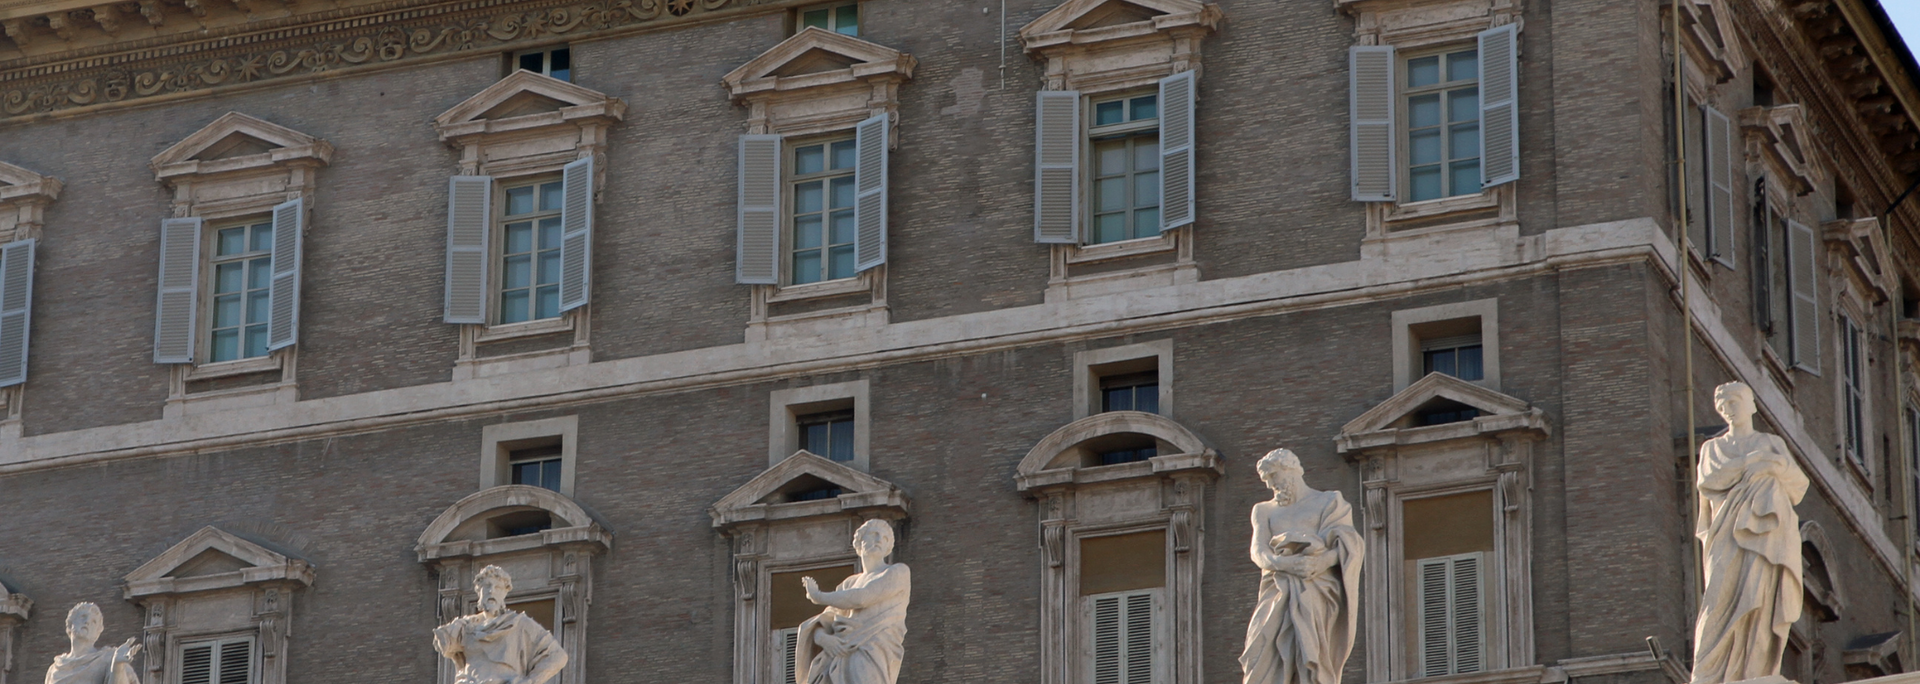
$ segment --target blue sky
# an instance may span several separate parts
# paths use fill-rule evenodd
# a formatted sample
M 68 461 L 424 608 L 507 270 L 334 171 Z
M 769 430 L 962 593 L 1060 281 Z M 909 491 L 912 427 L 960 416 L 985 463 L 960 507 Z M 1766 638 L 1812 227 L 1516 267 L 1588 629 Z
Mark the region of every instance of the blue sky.
M 1881 4 L 1901 34 L 1911 51 L 1920 54 L 1920 0 L 1881 0 Z

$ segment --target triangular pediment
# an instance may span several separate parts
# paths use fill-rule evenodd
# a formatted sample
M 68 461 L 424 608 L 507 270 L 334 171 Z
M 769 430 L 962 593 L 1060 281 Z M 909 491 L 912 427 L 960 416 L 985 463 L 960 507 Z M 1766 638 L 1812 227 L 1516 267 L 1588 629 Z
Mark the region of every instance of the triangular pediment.
M 901 77 L 910 77 L 916 62 L 912 57 L 894 49 L 857 38 L 815 27 L 808 27 L 727 74 L 722 81 L 737 94 L 743 84 L 768 77 L 789 77 L 850 70 L 857 76 L 863 76 L 870 72 L 896 71 Z
M 803 449 L 751 479 L 715 503 L 710 510 L 717 526 L 750 519 L 768 519 L 782 517 L 769 509 L 790 508 L 800 515 L 836 513 L 847 509 L 879 507 L 896 509 L 904 513 L 907 501 L 903 492 L 894 484 L 851 467 L 816 455 Z
M 1385 401 L 1357 417 L 1342 428 L 1342 437 L 1348 437 L 1385 431 L 1433 426 L 1428 419 L 1435 415 L 1447 415 L 1453 419 L 1464 415 L 1468 421 L 1479 417 L 1518 416 L 1537 416 L 1540 412 L 1522 400 L 1452 376 L 1439 373 L 1430 373 Z M 1464 422 L 1459 419 L 1446 422 Z
M 561 111 L 576 107 L 604 107 L 617 120 L 626 109 L 623 102 L 598 91 L 530 71 L 517 70 L 436 117 L 435 126 L 442 128 L 475 121 L 496 120 Z
M 317 157 L 324 163 L 331 157 L 331 146 L 318 138 L 238 112 L 229 112 L 152 158 L 151 165 L 157 172 L 177 164 L 231 160 L 262 156 L 266 158 L 306 156 Z
M 37 196 L 48 202 L 57 199 L 62 186 L 61 181 L 48 176 L 44 176 L 19 166 L 0 161 L 0 202 L 28 196 Z
M 1064 30 L 1088 30 L 1153 20 L 1157 16 L 1206 12 L 1206 4 L 1197 0 L 1068 0 L 1031 22 L 1020 30 L 1021 36 L 1032 36 Z
M 148 595 L 227 588 L 263 581 L 288 580 L 310 585 L 313 578 L 312 567 L 306 561 L 209 525 L 201 529 L 141 566 L 125 577 L 128 598 Z

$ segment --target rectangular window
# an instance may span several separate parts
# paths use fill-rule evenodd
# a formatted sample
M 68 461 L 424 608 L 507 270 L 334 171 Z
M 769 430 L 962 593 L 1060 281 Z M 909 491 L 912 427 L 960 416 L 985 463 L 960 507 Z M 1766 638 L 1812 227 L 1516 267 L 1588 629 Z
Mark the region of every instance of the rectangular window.
M 556 598 L 542 598 L 540 599 L 510 601 L 506 606 L 512 610 L 522 612 L 546 629 L 558 636 L 555 623 L 557 608 Z
M 519 52 L 511 55 L 511 69 L 530 71 L 551 77 L 563 81 L 571 82 L 571 60 L 570 49 L 567 45 Z
M 1150 413 L 1158 413 L 1159 384 L 1157 371 L 1144 372 L 1100 378 L 1103 412 L 1118 411 L 1138 411 Z
M 1485 643 L 1485 618 L 1483 578 L 1484 553 L 1469 553 L 1452 556 L 1420 559 L 1416 561 L 1418 579 L 1419 643 L 1421 674 L 1426 677 L 1479 672 L 1484 669 Z
M 1160 176 L 1160 126 L 1158 94 L 1144 94 L 1093 102 L 1090 108 L 1089 144 L 1093 157 L 1090 223 L 1087 242 L 1091 244 L 1155 237 L 1160 234 L 1161 181 Z
M 851 462 L 854 458 L 854 435 L 855 431 L 854 410 L 844 410 L 796 416 L 796 420 L 804 450 L 837 462 Z
M 859 36 L 859 6 L 857 2 L 844 2 L 808 7 L 797 10 L 796 32 L 808 27 L 815 27 L 850 36 Z
M 1475 334 L 1421 340 L 1423 375 L 1437 372 L 1470 381 L 1478 381 L 1484 378 L 1481 335 Z
M 1137 591 L 1091 596 L 1086 599 L 1086 619 L 1091 660 L 1088 681 L 1092 684 L 1152 684 L 1154 671 L 1153 647 L 1155 626 L 1155 598 L 1158 591 Z
M 253 683 L 254 638 L 249 636 L 185 642 L 180 646 L 179 657 L 180 666 L 177 684 L 249 684 Z
M 509 452 L 508 456 L 511 484 L 528 485 L 545 488 L 556 492 L 561 491 L 563 456 L 563 446 L 558 440 L 551 444 L 515 449 Z
M 1865 362 L 1861 329 L 1855 324 L 1850 316 L 1842 315 L 1840 319 L 1841 338 L 1840 343 L 1843 395 L 1844 446 L 1848 457 L 1863 470 L 1869 465 L 1865 455 L 1864 375 Z
M 1477 48 L 1436 54 L 1416 55 L 1404 60 L 1405 136 L 1408 201 L 1418 201 L 1476 193 L 1482 190 L 1480 123 L 1479 61 Z
M 791 284 L 802 284 L 852 277 L 857 273 L 855 263 L 855 166 L 857 159 L 855 138 L 793 144 L 788 175 L 790 179 L 789 244 Z
M 271 221 L 250 222 L 217 228 L 213 232 L 214 248 L 211 252 L 210 265 L 212 283 L 208 358 L 212 363 L 265 356 L 268 352 L 268 326 L 272 261 L 273 233 Z
M 503 324 L 560 317 L 560 289 L 563 182 L 557 179 L 506 186 L 504 190 L 499 233 L 498 307 L 497 322 Z

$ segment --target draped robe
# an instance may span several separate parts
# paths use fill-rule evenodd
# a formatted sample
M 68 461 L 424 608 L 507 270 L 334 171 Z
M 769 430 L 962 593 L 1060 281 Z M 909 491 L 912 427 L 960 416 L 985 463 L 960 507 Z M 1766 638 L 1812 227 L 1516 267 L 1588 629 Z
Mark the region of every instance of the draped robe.
M 906 565 L 894 563 L 873 572 L 856 573 L 843 580 L 835 591 L 826 593 L 827 609 L 802 623 L 797 633 L 795 659 L 795 680 L 802 684 L 895 684 L 903 657 L 903 644 L 906 627 L 904 619 L 910 596 L 910 570 Z M 832 634 L 846 642 L 852 648 L 845 656 L 836 658 L 815 643 L 815 635 L 823 632 Z
M 518 611 L 504 610 L 497 617 L 489 618 L 483 613 L 459 617 L 433 631 L 435 648 L 459 667 L 455 682 L 461 684 L 504 684 L 539 671 L 550 664 L 556 669 L 563 667 L 569 658 L 556 638 L 535 620 Z
M 100 648 L 87 655 L 76 656 L 65 654 L 57 656 L 53 664 L 46 673 L 45 684 L 136 684 L 140 681 L 129 662 L 113 664 L 112 659 L 115 648 Z
M 1354 642 L 1358 615 L 1360 568 L 1365 542 L 1352 524 L 1352 508 L 1338 492 L 1302 489 L 1303 499 L 1295 505 L 1319 507 L 1317 522 L 1312 529 L 1271 529 L 1271 534 L 1310 532 L 1325 541 L 1325 553 L 1334 554 L 1338 562 L 1324 570 L 1304 577 L 1263 568 L 1257 604 L 1248 627 L 1241 661 L 1245 684 L 1337 684 Z M 1255 540 L 1265 547 L 1271 540 Z
M 1800 617 L 1803 594 L 1799 521 L 1792 507 L 1802 499 L 1810 483 L 1778 436 L 1756 432 L 1737 438 L 1725 433 L 1701 445 L 1697 484 L 1696 534 L 1703 544 L 1704 587 L 1695 631 L 1694 684 L 1718 684 L 1778 674 L 1792 624 Z

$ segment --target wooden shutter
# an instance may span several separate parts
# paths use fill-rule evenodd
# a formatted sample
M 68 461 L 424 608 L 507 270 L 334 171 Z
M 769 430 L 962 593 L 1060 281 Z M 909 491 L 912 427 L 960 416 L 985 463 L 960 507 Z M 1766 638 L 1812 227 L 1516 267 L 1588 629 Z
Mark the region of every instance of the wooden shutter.
M 1450 674 L 1452 669 L 1448 589 L 1448 576 L 1449 564 L 1446 558 L 1417 560 L 1418 603 L 1419 609 L 1419 642 L 1421 670 L 1420 676 L 1429 677 Z
M 249 639 L 223 642 L 220 647 L 217 684 L 251 684 L 252 643 Z
M 33 239 L 11 242 L 0 248 L 0 387 L 22 384 L 26 380 L 30 319 L 32 278 L 36 244 Z
M 305 213 L 303 199 L 296 199 L 275 206 L 272 212 L 271 280 L 269 290 L 268 351 L 275 350 L 294 345 L 297 340 L 300 280 Z
M 779 684 L 795 684 L 795 669 L 797 629 L 793 628 L 775 630 L 775 645 L 778 661 L 776 672 Z
M 253 653 L 254 641 L 250 636 L 216 641 L 199 642 L 181 647 L 181 668 L 179 684 L 253 684 Z
M 1422 677 L 1478 672 L 1485 669 L 1485 618 L 1483 580 L 1484 553 L 1468 553 L 1459 555 L 1416 560 L 1417 599 L 1419 614 L 1419 657 Z
M 198 302 L 197 290 L 200 261 L 199 252 L 203 221 L 198 218 L 175 218 L 162 220 L 161 231 L 159 285 L 157 298 L 154 359 L 156 363 L 191 363 L 194 357 Z
M 1481 154 L 1484 188 L 1518 180 L 1520 174 L 1517 99 L 1517 24 L 1506 24 L 1478 33 L 1478 54 L 1480 66 L 1481 119 L 1482 125 Z
M 588 303 L 590 295 L 594 178 L 594 159 L 590 156 L 569 163 L 563 169 L 563 183 L 561 216 L 562 238 L 561 242 L 560 305 L 562 311 L 570 311 Z
M 1087 607 L 1085 613 L 1091 644 L 1089 670 L 1094 684 L 1153 684 L 1156 666 L 1153 656 L 1156 621 L 1155 591 L 1138 591 L 1093 596 L 1086 598 Z
M 1193 223 L 1195 218 L 1194 119 L 1197 92 L 1194 72 L 1186 71 L 1164 78 L 1159 83 L 1159 97 L 1161 121 L 1161 232 Z
M 214 684 L 215 652 L 217 643 L 204 643 L 184 646 L 181 651 L 181 662 L 180 684 Z
M 1077 244 L 1078 240 L 1079 214 L 1079 172 L 1081 149 L 1081 99 L 1078 91 L 1042 91 L 1037 94 L 1036 118 L 1035 241 L 1039 243 Z
M 1482 599 L 1482 554 L 1474 553 L 1451 558 L 1451 600 L 1454 673 L 1472 673 L 1484 670 L 1484 614 Z
M 1705 119 L 1705 173 L 1708 183 L 1709 257 L 1729 268 L 1734 268 L 1734 191 L 1732 175 L 1735 151 L 1733 147 L 1732 128 L 1728 117 L 1712 107 L 1702 105 Z
M 1126 596 L 1125 617 L 1126 628 L 1125 647 L 1126 680 L 1127 684 L 1151 684 L 1154 670 L 1153 664 L 1153 595 L 1149 593 L 1139 593 Z
M 1102 596 L 1091 599 L 1092 606 L 1090 623 L 1093 646 L 1091 650 L 1093 684 L 1122 684 L 1123 628 L 1120 596 Z
M 777 135 L 744 135 L 739 140 L 739 172 L 736 277 L 736 283 L 776 285 L 780 282 L 780 215 L 782 138 Z
M 888 133 L 890 116 L 884 112 L 862 121 L 856 128 L 855 199 L 855 271 L 864 271 L 885 263 L 887 254 L 888 173 L 889 159 Z
M 1392 46 L 1354 46 L 1349 49 L 1351 198 L 1355 201 L 1394 201 L 1397 195 L 1396 153 L 1394 72 L 1395 68 L 1395 52 Z
M 493 179 L 488 176 L 455 176 L 450 179 L 448 233 L 445 284 L 445 322 L 460 324 L 484 324 L 487 320 L 489 258 Z
M 1818 289 L 1817 285 L 1819 240 L 1810 228 L 1796 221 L 1788 220 L 1788 235 L 1790 304 L 1791 348 L 1792 365 L 1815 375 L 1820 373 L 1820 353 Z

